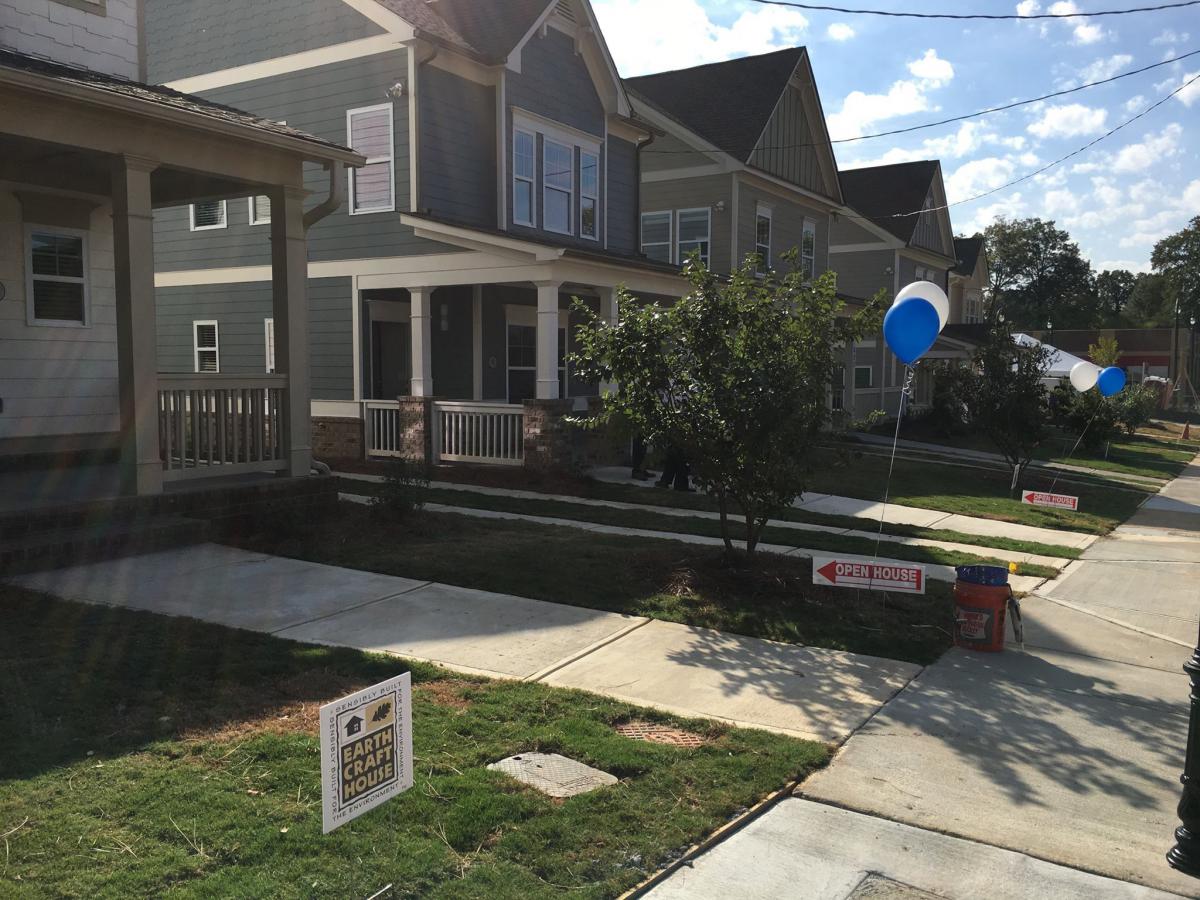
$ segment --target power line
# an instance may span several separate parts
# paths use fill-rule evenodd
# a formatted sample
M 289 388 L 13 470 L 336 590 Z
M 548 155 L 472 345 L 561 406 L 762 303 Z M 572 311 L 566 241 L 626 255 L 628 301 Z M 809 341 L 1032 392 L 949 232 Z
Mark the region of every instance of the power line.
M 1101 80 L 1039 96 L 937 121 L 881 132 L 829 141 L 836 145 L 899 135 L 964 121 L 1064 96 L 1113 82 L 1185 60 L 1200 54 L 1200 48 L 1177 57 L 1123 73 Z M 825 145 L 823 141 L 763 147 L 739 148 L 720 148 L 720 152 L 736 156 L 756 150 L 770 151 L 800 149 Z M 692 154 L 706 152 L 690 149 L 678 150 L 651 148 L 642 151 L 643 154 Z
M 927 19 L 970 20 L 1027 21 L 1051 19 L 1069 19 L 1105 17 L 1171 10 L 1200 5 L 1200 0 L 1185 0 L 1173 3 L 1126 9 L 1088 12 L 1025 14 L 970 14 L 902 12 L 848 8 L 799 2 L 795 0 L 752 0 L 765 5 L 789 7 L 813 11 L 834 12 L 853 15 L 869 15 L 885 17 Z
M 910 212 L 876 216 L 866 216 L 844 215 L 843 218 L 871 221 L 881 219 L 896 219 L 919 215 L 924 212 L 946 210 L 952 207 L 974 202 L 1008 189 L 1033 178 L 1089 150 L 1155 110 L 1200 80 L 1199 73 L 1164 97 L 1134 116 L 1083 146 L 1036 170 L 981 194 L 943 205 Z

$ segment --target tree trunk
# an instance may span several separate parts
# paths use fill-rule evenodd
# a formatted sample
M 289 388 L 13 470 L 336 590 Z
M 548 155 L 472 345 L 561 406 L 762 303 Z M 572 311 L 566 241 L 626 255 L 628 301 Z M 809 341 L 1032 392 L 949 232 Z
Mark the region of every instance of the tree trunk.
M 731 557 L 736 553 L 731 539 L 728 518 L 728 512 L 727 497 L 724 488 L 719 488 L 717 494 L 720 518 L 720 525 L 721 535 L 726 548 L 726 554 Z
M 748 556 L 753 556 L 758 542 L 758 536 L 756 532 L 755 525 L 756 518 L 754 515 L 751 507 L 747 507 L 745 514 L 746 532 L 745 538 L 746 542 L 746 551 Z

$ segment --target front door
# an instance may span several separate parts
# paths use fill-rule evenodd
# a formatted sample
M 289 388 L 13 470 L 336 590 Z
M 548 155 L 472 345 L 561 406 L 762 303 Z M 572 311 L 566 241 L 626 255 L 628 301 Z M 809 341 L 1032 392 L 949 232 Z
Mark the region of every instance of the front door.
M 373 322 L 372 329 L 373 392 L 374 399 L 390 400 L 411 394 L 411 333 L 409 324 L 393 322 Z

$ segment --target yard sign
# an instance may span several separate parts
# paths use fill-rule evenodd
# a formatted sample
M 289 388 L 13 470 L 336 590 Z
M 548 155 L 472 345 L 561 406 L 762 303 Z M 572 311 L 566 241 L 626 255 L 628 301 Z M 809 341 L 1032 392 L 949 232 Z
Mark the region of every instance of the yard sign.
M 1043 492 L 1023 491 L 1022 496 L 1022 504 L 1074 511 L 1078 511 L 1079 503 L 1079 497 Z
M 813 557 L 813 582 L 818 585 L 861 588 L 918 594 L 925 594 L 925 571 L 922 565 L 888 560 L 876 561 Z
M 322 771 L 323 833 L 328 833 L 413 786 L 411 718 L 411 676 L 405 674 L 322 706 L 320 710 L 320 732 Z

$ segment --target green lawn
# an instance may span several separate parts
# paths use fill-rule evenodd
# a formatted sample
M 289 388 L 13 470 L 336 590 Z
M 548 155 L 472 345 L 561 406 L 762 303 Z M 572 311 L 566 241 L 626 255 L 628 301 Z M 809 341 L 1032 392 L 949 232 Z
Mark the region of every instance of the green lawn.
M 1 729 L 6 739 L 0 759 L 0 895 L 20 898 L 239 897 L 367 897 L 390 883 L 397 898 L 613 898 L 763 796 L 826 762 L 825 747 L 785 737 L 656 715 L 614 700 L 532 684 L 465 678 L 428 666 L 346 650 L 314 647 L 184 619 L 58 601 L 10 588 L 0 588 Z M 415 787 L 328 836 L 322 836 L 316 710 L 320 703 L 409 669 L 414 674 Z M 620 784 L 559 803 L 484 768 L 498 758 L 535 750 L 563 753 L 614 773 Z M 696 730 L 710 742 L 688 751 L 621 737 L 611 726 L 636 716 Z
M 475 509 L 499 511 L 674 533 L 720 537 L 720 522 L 712 519 L 662 514 L 647 510 L 626 510 L 579 504 L 555 500 L 539 500 L 497 496 L 458 490 L 431 488 L 424 492 L 429 502 Z M 823 532 L 768 525 L 762 536 L 763 543 L 840 553 L 875 556 L 876 540 L 863 537 L 849 537 Z M 920 546 L 908 546 L 891 542 L 879 542 L 879 555 L 887 558 L 941 565 L 963 565 L 984 563 L 1007 566 L 1007 561 L 988 556 L 982 548 L 978 554 Z M 370 496 L 377 486 L 362 481 L 343 479 L 342 491 Z M 1021 564 L 1021 573 L 1048 578 L 1055 577 L 1060 569 L 1048 566 Z M 731 535 L 737 540 L 740 522 L 731 522 Z M 861 529 L 870 525 L 859 520 Z
M 758 637 L 900 659 L 925 664 L 937 659 L 951 643 L 953 602 L 949 584 L 930 581 L 926 596 L 889 595 L 813 586 L 810 561 L 762 554 L 751 570 L 726 563 L 720 550 L 666 541 L 607 535 L 527 523 L 475 519 L 422 511 L 400 521 L 385 520 L 363 505 L 343 502 L 335 514 L 313 523 L 296 523 L 284 534 L 278 526 L 232 539 L 247 549 L 341 566 L 506 593 L 578 606 L 637 615 Z

